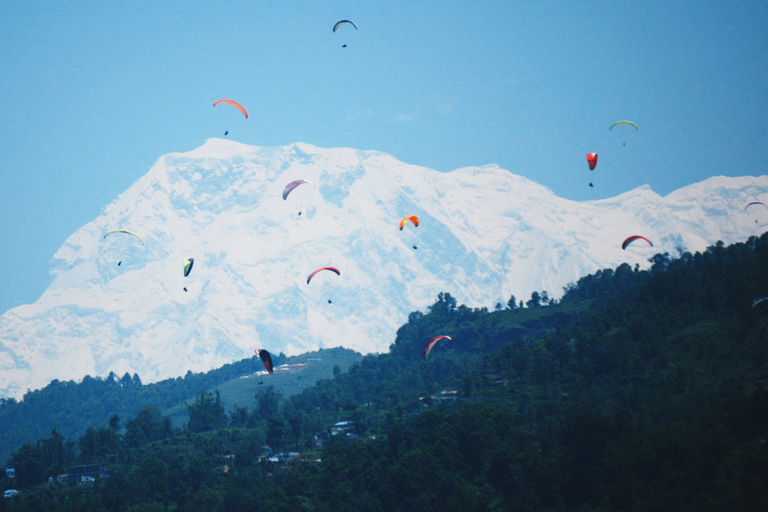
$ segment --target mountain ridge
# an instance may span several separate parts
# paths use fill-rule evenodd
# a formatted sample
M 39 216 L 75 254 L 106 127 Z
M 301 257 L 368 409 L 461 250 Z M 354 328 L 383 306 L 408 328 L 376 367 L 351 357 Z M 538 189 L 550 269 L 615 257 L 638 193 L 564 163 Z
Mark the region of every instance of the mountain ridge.
M 445 173 L 404 163 L 380 151 L 317 147 L 303 142 L 277 147 L 258 147 L 221 139 L 210 139 L 190 152 L 166 154 L 95 219 L 72 234 L 52 258 L 53 283 L 34 304 L 16 307 L 0 317 L 0 396 L 20 396 L 27 387 L 40 388 L 53 379 L 78 379 L 85 375 L 140 373 L 147 383 L 193 371 L 204 371 L 250 355 L 257 346 L 292 355 L 324 347 L 342 346 L 363 353 L 385 351 L 411 311 L 425 309 L 439 292 L 448 292 L 472 308 L 505 304 L 512 294 L 524 300 L 534 291 L 546 291 L 556 299 L 566 285 L 591 272 L 625 262 L 645 268 L 655 252 L 701 251 L 719 239 L 729 243 L 748 238 L 768 223 L 743 210 L 748 201 L 768 200 L 768 177 L 713 178 L 662 197 L 644 186 L 612 199 L 579 202 L 558 198 L 551 190 L 493 164 L 458 169 Z M 621 241 L 631 234 L 645 234 L 655 243 L 653 248 L 634 244 L 622 252 Z M 117 236 L 103 237 L 111 228 L 140 231 L 145 245 Z M 321 275 L 308 286 L 305 277 L 316 268 L 335 265 L 342 275 Z M 282 200 L 282 188 L 295 178 L 310 181 Z M 421 220 L 420 226 L 398 230 L 399 219 L 415 213 Z M 182 260 L 194 256 L 194 269 L 187 279 L 182 275 Z

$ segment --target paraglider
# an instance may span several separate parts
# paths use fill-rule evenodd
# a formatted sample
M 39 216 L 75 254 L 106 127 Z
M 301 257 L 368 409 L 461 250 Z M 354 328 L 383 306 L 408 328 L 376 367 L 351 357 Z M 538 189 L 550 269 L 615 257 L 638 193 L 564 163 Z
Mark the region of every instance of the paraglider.
M 590 171 L 593 171 L 597 165 L 598 155 L 597 153 L 588 153 L 586 156 L 588 164 Z M 590 177 L 590 182 L 588 186 L 593 187 L 592 179 Z
M 355 30 L 359 30 L 358 29 L 357 25 L 353 22 L 349 20 L 339 20 L 333 27 L 333 31 L 334 33 L 341 27 L 346 24 L 349 24 L 355 28 Z M 345 48 L 348 46 L 344 43 L 341 47 Z
M 243 106 L 236 102 L 232 100 L 226 99 L 221 99 L 223 100 L 218 100 L 213 103 L 214 108 L 217 104 L 221 103 L 225 103 L 230 105 L 236 108 L 242 113 L 243 113 L 247 120 L 248 116 L 247 112 Z
M 185 258 L 184 261 L 184 278 L 188 277 L 193 267 L 194 262 L 194 258 Z M 188 291 L 186 287 L 182 288 L 186 292 Z
M 255 353 L 259 356 L 269 374 L 273 374 L 273 364 L 272 360 L 271 355 L 267 350 L 263 349 L 255 349 Z
M 144 243 L 141 237 L 137 234 L 131 231 L 126 230 L 122 229 L 117 229 L 119 230 L 113 230 L 109 231 L 105 234 L 103 238 L 105 238 L 109 235 L 116 233 L 123 233 L 131 235 L 135 237 L 140 241 L 143 246 L 145 244 Z
M 307 184 L 314 186 L 312 183 L 306 180 L 298 179 L 300 180 L 295 180 L 287 184 L 282 193 L 283 200 L 287 200 L 288 195 L 295 189 L 299 186 L 306 183 Z
M 618 121 L 614 123 L 609 127 L 609 131 L 613 129 L 615 126 L 620 125 L 624 125 L 624 124 L 632 126 L 637 130 L 639 130 L 638 126 L 634 123 L 630 121 L 624 120 L 620 121 Z M 626 142 L 624 142 L 622 146 L 626 146 Z
M 105 234 L 103 238 L 106 239 L 107 236 L 112 234 L 119 233 L 127 234 L 132 236 L 139 240 L 139 241 L 143 247 L 144 243 L 141 237 L 135 233 L 127 230 L 119 229 L 121 230 L 113 230 L 109 231 Z M 120 260 L 117 265 L 121 267 L 122 260 Z
M 349 20 L 339 20 L 333 27 L 333 32 L 335 32 L 342 26 L 346 24 L 351 24 L 357 31 L 358 29 L 357 25 L 353 22 Z
M 767 209 L 768 211 L 768 206 L 763 203 L 759 201 L 753 201 L 755 202 L 751 202 L 745 206 L 745 211 L 749 211 L 749 209 L 751 206 L 755 206 L 760 205 Z M 758 223 L 758 221 L 759 220 L 755 219 L 755 223 Z
M 451 340 L 450 336 L 440 335 L 436 336 L 429 340 L 425 347 L 424 346 L 423 355 L 424 359 L 427 360 L 429 354 L 434 346 L 439 340 L 444 339 Z
M 653 243 L 648 239 L 642 236 L 638 235 L 633 235 L 635 236 L 631 236 L 624 240 L 622 244 L 622 249 L 624 250 L 633 242 L 637 240 L 643 240 L 647 242 L 651 247 L 653 247 Z
M 418 227 L 419 225 L 419 218 L 415 215 L 411 215 L 404 218 L 400 221 L 399 228 L 402 231 L 408 221 L 410 221 L 413 223 L 414 227 Z
M 597 153 L 588 153 L 586 156 L 588 162 L 589 168 L 591 171 L 595 169 L 596 165 L 597 165 L 598 155 Z
M 224 134 L 226 137 L 228 134 L 228 130 L 226 130 Z
M 752 307 L 754 308 L 755 307 L 759 304 L 763 302 L 768 302 L 768 297 L 759 297 L 755 299 L 754 299 L 752 303 Z
M 331 271 L 335 273 L 340 276 L 340 271 L 337 269 L 333 267 L 323 267 L 311 273 L 307 279 L 307 284 L 309 284 L 312 278 L 317 274 L 322 271 L 326 270 Z
M 632 126 L 637 130 L 639 130 L 638 126 L 633 122 L 625 120 L 621 120 L 623 121 L 618 121 L 614 123 L 609 127 L 609 131 L 612 130 L 614 126 L 625 124 Z

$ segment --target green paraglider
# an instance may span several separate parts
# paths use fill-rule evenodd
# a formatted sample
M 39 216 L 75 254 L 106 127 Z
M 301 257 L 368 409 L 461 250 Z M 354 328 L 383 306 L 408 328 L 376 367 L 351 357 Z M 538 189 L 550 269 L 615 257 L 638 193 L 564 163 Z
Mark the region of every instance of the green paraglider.
M 193 267 L 194 263 L 194 258 L 185 258 L 184 261 L 184 265 L 183 270 L 185 279 L 187 277 L 188 277 Z M 182 289 L 186 292 L 188 291 L 186 287 L 186 286 Z

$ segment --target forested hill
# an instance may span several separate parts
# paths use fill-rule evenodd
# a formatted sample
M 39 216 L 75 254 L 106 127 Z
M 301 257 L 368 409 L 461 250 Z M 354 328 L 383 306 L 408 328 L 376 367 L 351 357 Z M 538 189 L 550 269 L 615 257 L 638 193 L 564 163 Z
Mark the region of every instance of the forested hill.
M 387 354 L 367 356 L 343 372 L 287 399 L 272 387 L 257 392 L 253 404 L 226 413 L 215 390 L 197 395 L 185 429 L 176 429 L 155 409 L 144 409 L 124 426 L 90 428 L 81 438 L 69 440 L 57 433 L 19 450 L 9 458 L 21 495 L 0 502 L 0 510 L 302 510 L 325 511 L 391 510 L 448 511 L 454 510 L 619 511 L 627 510 L 722 511 L 768 511 L 768 300 L 752 306 L 755 298 L 768 295 L 768 234 L 725 248 L 721 243 L 700 254 L 655 255 L 651 269 L 643 272 L 626 265 L 589 275 L 570 287 L 556 305 L 536 292 L 521 310 L 515 297 L 495 313 L 458 306 L 450 294 L 442 294 L 426 314 L 412 313 Z M 41 484 L 74 464 L 105 463 L 111 476 L 86 486 Z M 438 342 L 425 362 L 422 354 L 425 342 L 437 334 L 452 337 Z

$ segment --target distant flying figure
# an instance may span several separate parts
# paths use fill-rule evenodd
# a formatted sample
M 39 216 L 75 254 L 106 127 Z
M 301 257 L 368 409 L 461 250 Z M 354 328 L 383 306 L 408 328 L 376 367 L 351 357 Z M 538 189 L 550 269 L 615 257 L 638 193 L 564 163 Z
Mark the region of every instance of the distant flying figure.
M 121 261 L 119 261 L 118 264 L 118 266 L 121 266 Z
M 228 130 L 226 130 L 224 135 L 227 136 L 228 134 Z
M 355 28 L 355 30 L 359 30 L 358 29 L 357 25 L 353 22 L 349 20 L 341 20 L 336 23 L 335 23 L 333 27 L 333 31 L 334 33 L 342 26 L 348 24 Z M 343 48 L 347 47 L 347 45 L 343 43 Z
M 243 106 L 236 102 L 232 100 L 226 99 L 221 99 L 223 100 L 218 100 L 213 103 L 214 108 L 217 104 L 222 103 L 228 104 L 239 110 L 245 117 L 247 120 L 248 116 L 247 112 Z
M 185 287 L 184 286 L 183 291 L 188 292 L 187 288 Z
M 590 171 L 593 171 L 596 167 L 598 158 L 598 154 L 596 153 L 588 153 L 586 156 L 588 163 L 588 164 Z M 588 186 L 593 187 L 592 178 L 590 178 L 590 182 Z
M 259 356 L 269 374 L 273 374 L 273 364 L 272 360 L 271 355 L 267 350 L 263 349 L 255 349 L 255 353 Z
M 624 240 L 622 244 L 622 249 L 624 250 L 633 242 L 637 240 L 643 240 L 648 243 L 651 247 L 653 247 L 653 243 L 648 239 L 645 237 L 638 235 L 633 235 Z
M 328 303 L 331 304 L 332 304 L 332 302 L 329 298 Z
M 333 28 L 333 32 L 336 32 L 338 28 L 346 24 L 349 24 L 353 26 L 356 30 L 358 29 L 357 25 L 353 22 L 348 20 L 340 20 L 335 24 Z
M 419 248 L 415 245 L 413 245 L 413 249 L 417 250 Z

